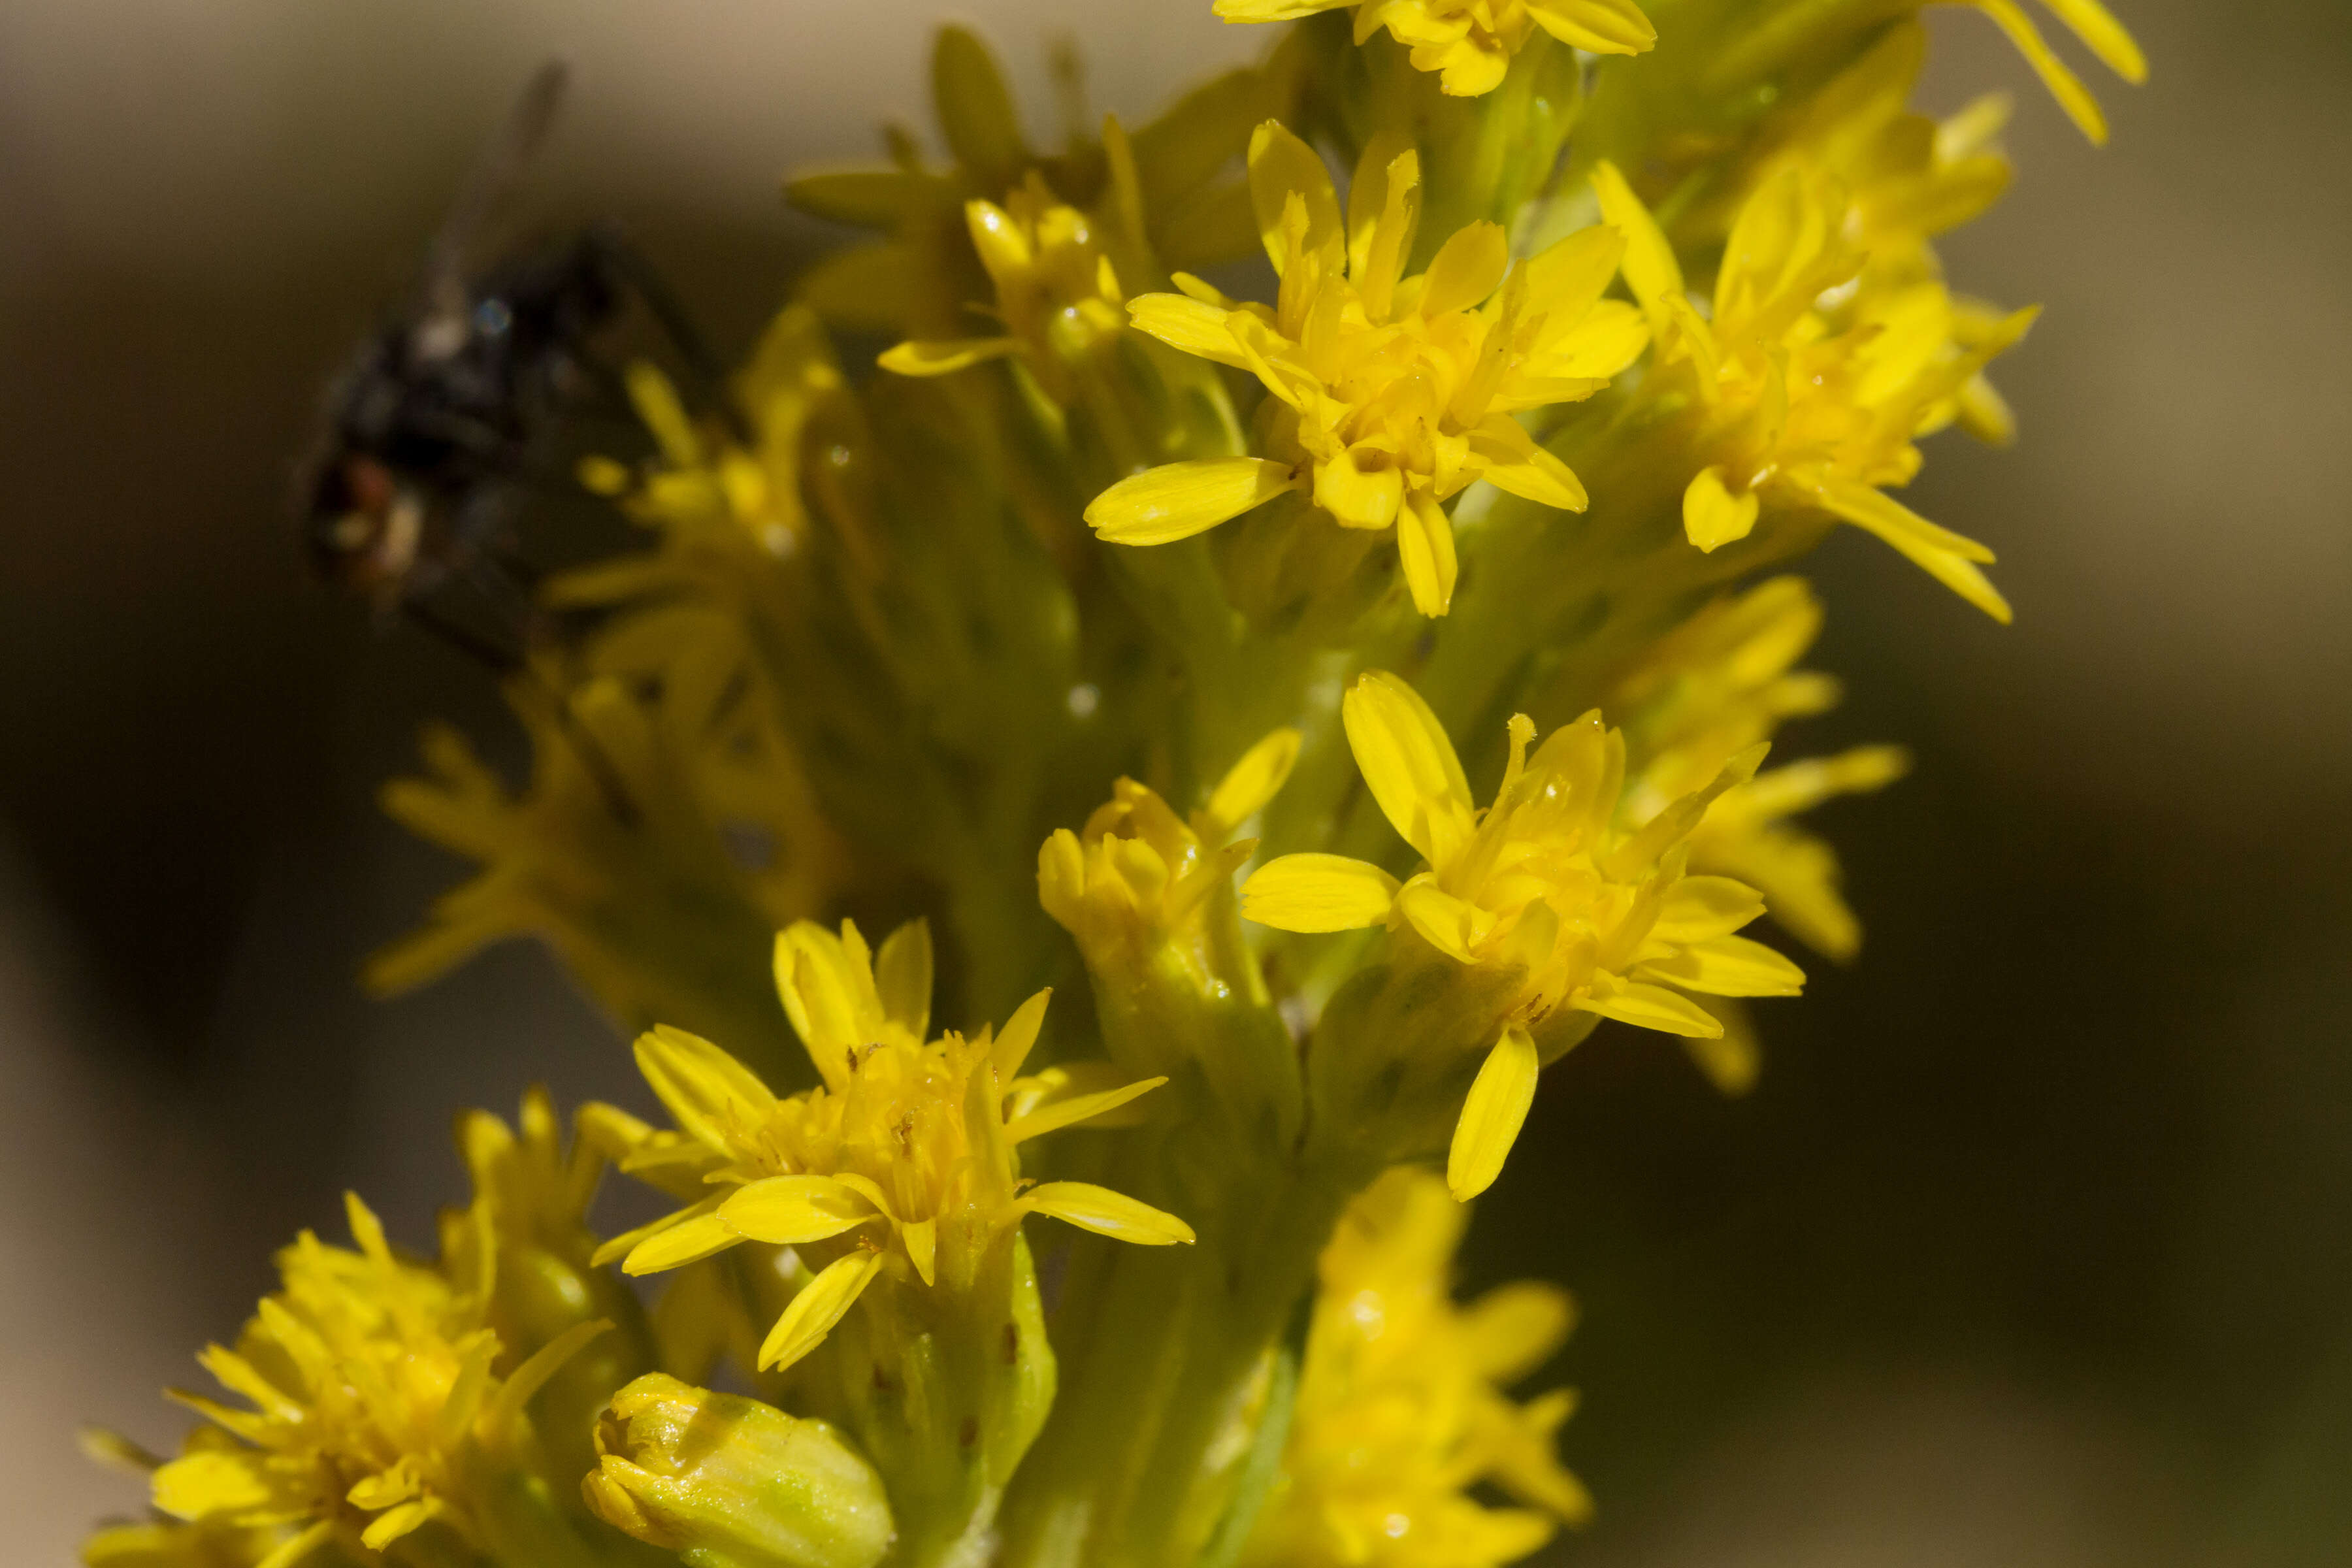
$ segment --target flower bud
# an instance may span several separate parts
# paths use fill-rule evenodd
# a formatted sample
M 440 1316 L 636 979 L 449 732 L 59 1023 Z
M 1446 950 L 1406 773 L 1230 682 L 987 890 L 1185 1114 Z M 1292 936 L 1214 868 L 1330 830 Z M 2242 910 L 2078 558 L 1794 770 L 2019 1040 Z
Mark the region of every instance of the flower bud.
M 879 1478 L 863 1458 L 825 1422 L 793 1417 L 756 1400 L 694 1388 L 663 1373 L 643 1375 L 615 1394 L 599 1423 L 595 1439 L 602 1463 L 582 1483 L 588 1507 L 602 1520 L 636 1539 L 677 1552 L 693 1568 L 873 1568 L 895 1538 L 891 1511 Z

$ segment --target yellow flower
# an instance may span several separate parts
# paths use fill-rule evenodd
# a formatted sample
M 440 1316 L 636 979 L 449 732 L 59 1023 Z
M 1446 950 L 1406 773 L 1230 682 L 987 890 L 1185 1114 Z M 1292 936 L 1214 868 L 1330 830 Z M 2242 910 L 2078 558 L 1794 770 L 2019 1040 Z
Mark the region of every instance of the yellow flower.
M 295 1531 L 287 1524 L 244 1526 L 214 1520 L 191 1522 L 152 1516 L 139 1522 L 103 1526 L 84 1540 L 79 1556 L 85 1568 L 259 1568 Z M 116 1433 L 87 1427 L 79 1436 L 85 1455 L 100 1465 L 138 1477 L 145 1489 L 152 1489 L 152 1476 L 167 1461 Z M 217 1427 L 201 1426 L 189 1432 L 183 1455 L 237 1448 L 237 1439 Z
M 1256 839 L 1227 842 L 1234 829 L 1257 813 L 1283 785 L 1297 758 L 1300 731 L 1284 727 L 1254 745 L 1216 786 L 1206 806 L 1182 820 L 1157 793 L 1129 778 L 1116 780 L 1113 799 L 1091 814 L 1081 833 L 1057 829 L 1039 851 L 1039 884 L 1044 908 L 1066 928 L 1093 941 L 1118 940 L 1145 950 L 1182 932 L 1198 940 L 1203 905 L 1255 851 Z
M 1634 761 L 1621 807 L 1621 821 L 1636 829 L 1717 775 L 1731 757 L 1775 735 L 1782 722 L 1827 711 L 1839 699 L 1838 682 L 1825 675 L 1792 669 L 1821 630 L 1822 605 L 1803 579 L 1784 575 L 1710 605 L 1665 638 L 1621 682 L 1607 705 L 1623 719 Z M 1840 892 L 1837 858 L 1828 844 L 1786 820 L 1835 795 L 1879 789 L 1907 771 L 1908 756 L 1899 746 L 1867 745 L 1769 769 L 1717 796 L 1689 839 L 1689 863 L 1696 870 L 1730 877 L 1757 888 L 1774 919 L 1815 950 L 1842 962 L 1853 956 L 1861 942 L 1860 923 Z
M 331 1538 L 352 1539 L 373 1553 L 435 1520 L 471 1541 L 480 1539 L 466 1455 L 468 1447 L 510 1444 L 530 1399 L 563 1362 L 610 1325 L 584 1322 L 550 1343 L 502 1378 L 494 1373 L 502 1346 L 484 1322 L 490 1247 L 479 1248 L 485 1276 L 467 1285 L 394 1257 L 374 1215 L 352 1194 L 346 1207 L 358 1252 L 326 1246 L 307 1231 L 278 1259 L 284 1288 L 264 1300 L 234 1351 L 213 1345 L 198 1359 L 226 1388 L 252 1404 L 247 1411 L 184 1393 L 173 1395 L 238 1441 L 196 1447 L 154 1471 L 153 1506 L 173 1519 L 234 1528 L 300 1527 L 269 1561 L 289 1563 Z
M 905 375 L 928 376 L 950 374 L 987 360 L 1015 353 L 1055 401 L 1068 400 L 1071 363 L 1084 359 L 1126 329 L 1125 298 L 1110 257 L 1105 253 L 1097 220 L 1058 199 L 1034 169 L 1001 205 L 976 198 L 964 208 L 973 246 L 995 289 L 994 313 L 1005 331 L 991 337 L 902 342 L 879 356 L 881 367 Z
M 380 796 L 386 813 L 423 837 L 479 862 L 478 874 L 436 900 L 425 927 L 371 956 L 362 978 L 383 994 L 424 984 L 492 942 L 523 935 L 542 938 L 624 1027 L 677 1018 L 706 1029 L 741 1029 L 745 1052 L 785 1048 L 758 971 L 774 929 L 813 909 L 839 877 L 841 850 L 761 703 L 746 700 L 734 631 L 713 616 L 690 623 L 682 609 L 623 621 L 636 644 L 611 653 L 631 676 L 646 639 L 665 639 L 652 662 L 659 681 L 602 673 L 569 689 L 553 664 L 538 665 L 509 683 L 508 696 L 532 742 L 529 787 L 514 793 L 453 729 L 435 724 L 423 739 L 425 776 L 391 781 Z
M 1623 245 L 1614 229 L 1589 227 L 1513 268 L 1503 227 L 1475 222 L 1451 236 L 1422 275 L 1402 277 L 1419 216 L 1418 155 L 1381 142 L 1367 149 L 1351 186 L 1345 221 L 1328 174 L 1313 150 L 1271 121 L 1253 137 L 1249 166 L 1262 237 L 1281 280 L 1276 306 L 1234 302 L 1197 279 L 1178 275 L 1181 295 L 1147 294 L 1130 306 L 1136 326 L 1174 347 L 1254 374 L 1273 395 L 1261 407 L 1263 458 L 1232 457 L 1169 464 L 1121 480 L 1095 500 L 1085 515 L 1104 539 L 1129 544 L 1159 544 L 1202 531 L 1286 492 L 1302 492 L 1341 527 L 1395 531 L 1404 574 L 1418 609 L 1431 616 L 1446 613 L 1457 573 L 1452 525 L 1443 505 L 1476 479 L 1543 504 L 1580 511 L 1587 498 L 1574 473 L 1529 437 L 1513 412 L 1586 398 L 1638 356 L 1646 335 L 1637 312 L 1601 298 Z
M 1109 1111 L 1165 1081 L 1155 1078 L 1091 1093 L 1064 1094 L 1067 1078 L 1021 1078 L 1018 1070 L 1038 1035 L 1049 993 L 1040 992 L 1017 1010 L 1000 1036 L 986 1028 L 971 1040 L 952 1032 L 926 1044 L 932 963 L 927 926 L 904 925 L 874 954 L 848 921 L 838 936 L 803 921 L 775 939 L 775 976 L 786 1013 L 824 1081 L 819 1089 L 781 1099 L 719 1047 L 684 1032 L 659 1026 L 635 1045 L 639 1068 L 678 1123 L 675 1132 L 640 1129 L 622 1168 L 681 1194 L 708 1194 L 688 1206 L 608 1243 L 596 1255 L 635 1275 L 679 1268 L 749 1240 L 794 1247 L 822 1265 L 770 1330 L 757 1357 L 761 1368 L 788 1366 L 816 1347 L 881 1271 L 927 1287 L 966 1288 L 992 1247 L 1034 1211 L 1119 1239 L 1154 1246 L 1192 1241 L 1192 1230 L 1173 1216 L 1098 1186 L 1075 1182 L 1028 1183 L 1019 1176 L 1018 1144 Z
M 570 605 L 613 604 L 687 587 L 739 588 L 743 573 L 793 557 L 806 545 L 810 521 L 804 499 L 807 438 L 814 420 L 847 402 L 846 384 L 814 310 L 795 304 L 779 313 L 729 390 L 741 429 L 695 418 L 667 375 L 648 363 L 633 363 L 625 381 L 636 419 L 654 440 L 655 457 L 641 474 L 610 458 L 592 458 L 583 464 L 582 478 L 588 489 L 620 499 L 632 520 L 662 534 L 663 549 L 654 555 L 630 555 L 563 575 L 554 585 L 556 603 Z
M 1654 46 L 1656 31 L 1633 0 L 1217 0 L 1215 13 L 1229 23 L 1282 22 L 1353 5 L 1356 40 L 1360 45 L 1381 26 L 1410 51 L 1414 68 L 1440 73 L 1443 92 L 1459 96 L 1480 96 L 1500 85 L 1512 60 L 1538 27 L 1560 42 L 1596 54 L 1635 55 Z
M 1706 317 L 1687 298 L 1680 268 L 1664 235 L 1615 167 L 1603 162 L 1592 176 L 1605 218 L 1627 236 L 1623 275 L 1651 317 L 1657 345 L 1643 396 L 1685 402 L 1700 420 L 1696 441 L 1701 467 L 1683 495 L 1685 531 L 1706 552 L 1749 534 L 1764 509 L 1824 511 L 1874 533 L 1979 608 L 2006 623 L 2010 606 L 1979 568 L 1994 558 L 1989 548 L 1920 518 L 1878 488 L 1908 482 L 1921 462 L 1913 437 L 1950 416 L 1959 392 L 1992 356 L 2024 334 L 2035 312 L 2022 310 L 1979 334 L 1933 279 L 1854 291 L 1832 314 L 1822 303 L 1862 275 L 1865 255 L 1844 236 L 1849 194 L 1836 179 L 1790 170 L 1750 195 L 1732 227 Z
M 1731 185 L 1726 200 L 1705 204 L 1702 231 L 1717 238 L 1736 217 L 1740 201 L 1790 170 L 1833 174 L 1845 184 L 1851 202 L 1843 225 L 1844 237 L 1868 254 L 1874 266 L 1916 250 L 1924 241 L 1979 216 L 2005 192 L 2014 171 L 1995 142 L 2008 118 L 2009 103 L 2000 94 L 1983 95 L 1941 123 L 1911 110 L 1908 103 L 1927 58 L 1927 30 L 1915 22 L 1898 25 L 1818 92 L 1796 100 L 1760 137 L 1751 174 Z
M 1521 1406 L 1501 1391 L 1546 1362 L 1570 1330 L 1574 1306 L 1563 1290 L 1529 1281 L 1503 1286 L 1464 1307 L 1449 1300 L 1450 1273 L 1467 1215 L 1433 1174 L 1402 1166 L 1391 1170 L 1353 1203 L 1319 1260 L 1320 1279 L 1280 1479 L 1243 1555 L 1248 1568 L 1494 1568 L 1537 1551 L 1560 1523 L 1581 1524 L 1592 1510 L 1586 1490 L 1554 1456 L 1554 1433 L 1575 1407 L 1571 1391 L 1555 1391 Z M 1526 1506 L 1498 1510 L 1475 1500 L 1474 1489 L 1492 1483 Z
M 1764 748 L 1752 748 L 1724 765 L 1715 779 L 1630 833 L 1616 826 L 1624 764 L 1623 739 L 1594 712 L 1552 733 L 1531 759 L 1526 752 L 1536 730 L 1524 715 L 1511 719 L 1509 763 L 1492 807 L 1474 808 L 1461 764 L 1442 726 L 1419 695 L 1395 676 L 1375 671 L 1360 679 L 1343 700 L 1343 721 L 1360 770 L 1386 818 L 1423 858 L 1423 867 L 1402 885 L 1377 865 L 1327 854 L 1287 855 L 1261 867 L 1242 890 L 1244 916 L 1278 929 L 1304 932 L 1405 926 L 1456 963 L 1522 972 L 1520 996 L 1470 1091 L 1452 1142 L 1447 1177 L 1458 1197 L 1475 1195 L 1493 1182 L 1531 1106 L 1540 1059 L 1535 1031 L 1583 1013 L 1685 1037 L 1717 1037 L 1723 1026 L 1684 991 L 1738 996 L 1796 994 L 1804 977 L 1784 956 L 1734 933 L 1764 908 L 1752 889 L 1726 878 L 1685 875 L 1688 838 L 1715 797 L 1751 776 Z

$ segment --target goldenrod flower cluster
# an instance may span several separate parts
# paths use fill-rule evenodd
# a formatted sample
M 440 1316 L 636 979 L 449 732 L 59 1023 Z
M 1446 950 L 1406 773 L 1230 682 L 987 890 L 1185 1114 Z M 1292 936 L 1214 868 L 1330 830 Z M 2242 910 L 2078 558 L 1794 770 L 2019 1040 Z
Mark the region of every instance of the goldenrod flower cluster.
M 2008 620 L 1990 548 L 1898 499 L 1943 430 L 2003 442 L 2015 424 L 1988 374 L 2034 318 L 1959 292 L 1934 247 L 2007 187 L 1997 96 L 1937 122 L 1911 106 L 1928 44 L 1912 0 L 1217 0 L 1215 15 L 1269 27 L 1265 55 L 1135 123 L 1093 115 L 1064 60 L 1065 125 L 1045 151 L 982 41 L 948 27 L 931 61 L 938 150 L 894 127 L 885 165 L 803 174 L 790 199 L 858 237 L 804 272 L 734 375 L 622 374 L 638 430 L 580 465 L 581 488 L 636 530 L 633 547 L 550 575 L 506 691 L 530 750 L 519 781 L 441 729 L 385 806 L 476 870 L 367 970 L 380 990 L 422 984 L 489 942 L 538 937 L 627 1032 L 659 1122 L 592 1103 L 566 1134 L 547 1095 L 458 1124 L 474 1197 L 445 1216 L 435 1258 L 399 1252 L 355 1198 L 348 1249 L 303 1235 L 236 1346 L 202 1357 L 227 1397 L 181 1395 L 205 1421 L 168 1460 L 110 1436 L 93 1449 L 149 1474 L 150 1512 L 89 1539 L 100 1568 L 537 1568 L 680 1563 L 698 1568 L 1499 1568 L 1592 1511 L 1554 1447 L 1572 1395 L 1508 1394 L 1567 1334 L 1569 1298 L 1540 1283 L 1453 1300 L 1464 1206 L 1544 1138 L 1543 1069 L 1597 1032 L 1622 1050 L 1672 1037 L 1727 1092 L 1757 1081 L 1767 1003 L 1804 987 L 1788 943 L 1851 962 L 1863 931 L 1813 808 L 1895 782 L 1910 760 L 1886 743 L 1791 759 L 1781 733 L 1835 705 L 1837 681 L 1802 668 L 1824 609 L 1791 565 L 1840 523 L 1870 531 L 1978 609 Z M 2106 125 L 2082 81 L 2015 0 L 1973 0 L 2094 141 Z M 2129 80 L 2145 64 L 2098 0 L 2046 0 L 2066 33 Z M 591 1209 L 607 1167 L 657 1195 L 608 1237 Z

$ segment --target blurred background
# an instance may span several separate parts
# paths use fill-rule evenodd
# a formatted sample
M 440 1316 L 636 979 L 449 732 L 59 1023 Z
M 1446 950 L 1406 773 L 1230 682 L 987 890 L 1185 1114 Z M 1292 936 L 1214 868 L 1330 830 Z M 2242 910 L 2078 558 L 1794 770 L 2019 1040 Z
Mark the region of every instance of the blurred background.
M 1546 1079 L 1533 1140 L 1481 1212 L 1468 1260 L 1472 1284 L 1536 1272 L 1576 1289 L 1585 1319 L 1553 1376 L 1585 1391 L 1563 1447 L 1601 1500 L 1599 1521 L 1549 1561 L 1664 1568 L 2311 1564 L 2352 1562 L 2352 516 L 2340 457 L 2352 444 L 2352 8 L 2336 0 L 2116 0 L 2156 64 L 2143 90 L 2098 80 L 2115 143 L 2086 148 L 1979 16 L 1939 13 L 1934 108 L 1997 83 L 2015 92 L 2018 187 L 1945 251 L 1962 289 L 2049 311 L 1999 374 L 2025 434 L 2008 454 L 1936 442 L 1916 504 L 1997 547 L 2019 625 L 2001 631 L 1848 530 L 1817 561 L 1832 619 L 1814 662 L 1848 678 L 1848 706 L 1795 742 L 1906 741 L 1920 765 L 1897 789 L 1825 814 L 1872 935 L 1864 961 L 1764 1016 L 1768 1062 L 1752 1095 L 1727 1102 L 1654 1038 L 1601 1034 Z M 301 4 L 294 0 L 13 0 L 0 14 L 0 1508 L 30 1563 L 66 1563 L 87 1523 L 137 1499 L 73 1451 L 83 1421 L 169 1444 L 182 1423 L 154 1397 L 268 1286 L 269 1250 L 358 1186 L 412 1239 L 461 1187 L 447 1117 L 545 1079 L 565 1100 L 636 1095 L 625 1052 L 536 948 L 505 948 L 419 996 L 367 1004 L 352 974 L 459 869 L 383 821 L 371 798 L 430 715 L 506 734 L 486 684 L 451 653 L 332 600 L 305 578 L 283 502 L 328 373 L 397 297 L 471 151 L 544 55 L 575 65 L 573 98 L 533 199 L 546 221 L 608 213 L 640 237 L 730 350 L 744 343 L 821 236 L 782 211 L 785 169 L 871 153 L 878 119 L 919 116 L 934 0 L 709 0 L 690 9 L 621 0 Z M 1130 115 L 1265 41 L 1190 0 L 962 0 L 1012 62 L 1044 133 L 1045 44 L 1076 37 L 1101 105 Z

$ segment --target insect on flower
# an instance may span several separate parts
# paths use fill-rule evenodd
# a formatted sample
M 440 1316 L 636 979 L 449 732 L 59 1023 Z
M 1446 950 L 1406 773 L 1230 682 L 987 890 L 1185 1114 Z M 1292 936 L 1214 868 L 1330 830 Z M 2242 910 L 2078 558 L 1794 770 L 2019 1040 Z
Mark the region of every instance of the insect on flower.
M 326 579 L 406 616 L 496 668 L 520 663 L 520 637 L 487 636 L 453 616 L 443 591 L 454 584 L 470 586 L 506 627 L 529 624 L 530 572 L 514 556 L 509 521 L 516 493 L 540 471 L 562 420 L 596 397 L 625 408 L 614 374 L 593 356 L 592 343 L 631 298 L 639 300 L 706 386 L 720 384 L 710 357 L 648 263 L 609 225 L 598 224 L 545 247 L 525 247 L 477 270 L 468 262 L 553 125 L 569 72 L 551 59 L 534 75 L 468 176 L 428 252 L 422 279 L 409 303 L 359 350 L 331 392 L 320 437 L 297 482 L 296 503 L 311 561 Z

